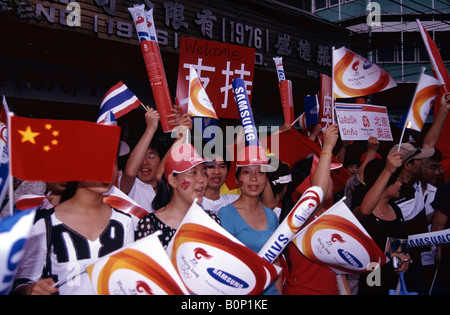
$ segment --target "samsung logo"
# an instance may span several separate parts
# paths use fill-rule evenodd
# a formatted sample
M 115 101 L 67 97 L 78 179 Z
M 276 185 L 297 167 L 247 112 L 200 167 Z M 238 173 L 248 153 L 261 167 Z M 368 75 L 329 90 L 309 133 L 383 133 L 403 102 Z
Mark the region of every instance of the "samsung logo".
M 358 268 L 359 268 L 363 267 L 362 263 L 354 256 L 350 253 L 347 251 L 342 249 L 338 249 L 338 253 L 341 257 L 343 259 L 349 264 Z
M 244 289 L 249 287 L 249 286 L 246 282 L 239 278 L 219 269 L 213 268 L 207 268 L 207 272 L 216 280 L 226 285 L 239 289 Z

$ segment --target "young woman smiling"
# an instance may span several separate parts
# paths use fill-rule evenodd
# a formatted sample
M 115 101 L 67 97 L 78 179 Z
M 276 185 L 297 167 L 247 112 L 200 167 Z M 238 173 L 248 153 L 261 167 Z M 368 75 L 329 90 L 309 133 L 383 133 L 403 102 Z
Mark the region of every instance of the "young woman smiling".
M 204 164 L 207 161 L 200 157 L 193 146 L 187 142 L 179 145 L 174 146 L 170 154 L 168 154 L 164 169 L 164 176 L 158 184 L 156 195 L 152 205 L 156 211 L 142 218 L 138 224 L 136 234 L 136 239 L 140 239 L 161 229 L 162 233 L 159 237 L 164 248 L 166 248 L 179 226 L 185 215 L 196 198 L 198 203 L 201 203 L 207 186 L 207 179 L 206 168 Z M 209 211 L 210 216 L 218 221 L 218 217 Z
M 238 166 L 235 176 L 241 190 L 241 195 L 236 201 L 220 209 L 218 215 L 224 228 L 257 254 L 262 247 L 274 232 L 278 226 L 278 220 L 276 214 L 269 208 L 263 206 L 260 202 L 260 197 L 266 187 L 267 179 L 266 172 L 270 166 L 269 166 L 265 152 L 263 148 L 259 147 L 254 152 L 257 156 L 246 156 Z M 279 293 L 275 286 L 275 281 L 261 294 L 274 295 L 278 295 Z

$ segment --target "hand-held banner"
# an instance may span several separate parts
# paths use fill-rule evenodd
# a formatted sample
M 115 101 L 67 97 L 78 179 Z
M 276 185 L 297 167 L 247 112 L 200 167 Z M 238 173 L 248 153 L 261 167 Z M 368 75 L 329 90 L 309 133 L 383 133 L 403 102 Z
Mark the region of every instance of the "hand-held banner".
M 296 235 L 293 241 L 302 253 L 310 260 L 320 265 L 326 266 L 334 271 L 338 274 L 357 273 L 369 272 L 368 267 L 370 263 L 378 263 L 380 266 L 386 263 L 386 257 L 367 232 L 348 208 L 342 200 L 329 209 L 303 229 Z
M 136 226 L 140 219 L 149 213 L 149 212 L 115 186 L 112 186 L 110 190 L 103 195 L 103 202 L 114 208 L 130 214 L 132 217 L 134 225 Z
M 3 203 L 4 198 L 9 187 L 10 174 L 9 173 L 9 160 L 8 137 L 8 121 L 9 109 L 6 100 L 5 96 L 2 96 L 2 102 L 0 110 L 0 204 Z
M 422 74 L 419 79 L 413 99 L 409 109 L 405 114 L 406 116 L 403 117 L 399 125 L 403 122 L 402 127 L 420 132 L 421 131 L 438 95 L 441 86 L 440 81 L 436 79 L 423 73 Z
M 202 295 L 254 295 L 259 294 L 276 278 L 278 271 L 277 267 L 261 258 L 254 252 L 243 244 L 208 216 L 195 200 L 183 220 L 167 249 L 167 253 L 180 276 L 190 293 Z
M 87 268 L 92 283 L 95 291 L 99 295 L 184 295 L 188 293 L 176 271 L 175 271 L 162 246 L 156 233 L 134 243 L 129 246 L 114 253 L 92 265 Z
M 276 68 L 278 77 L 278 83 L 280 94 L 284 118 L 284 122 L 291 124 L 294 122 L 295 118 L 293 98 L 292 89 L 292 83 L 290 80 L 286 80 L 282 58 L 283 57 L 274 57 L 273 59 L 275 63 Z
M 141 4 L 128 9 L 132 15 L 144 59 L 147 72 L 150 82 L 156 106 L 161 118 L 160 120 L 163 131 L 168 132 L 174 128 L 168 124 L 168 120 L 167 116 L 171 114 L 172 102 L 166 76 L 156 36 L 156 32 L 152 16 L 153 8 L 148 13 L 144 11 L 145 5 Z
M 246 146 L 259 146 L 259 142 L 255 123 L 253 117 L 251 106 L 247 93 L 244 81 L 240 77 L 233 80 L 232 85 L 236 103 L 237 103 L 239 114 L 244 131 Z
M 231 83 L 234 78 L 239 77 L 244 80 L 250 101 L 251 101 L 254 72 L 255 53 L 255 49 L 249 47 L 199 39 L 182 37 L 180 43 L 180 55 L 178 71 L 177 88 L 176 94 L 177 104 L 183 114 L 187 112 L 189 84 L 189 70 L 191 66 L 195 69 L 202 84 L 219 118 L 239 119 L 238 112 L 234 103 Z
M 439 50 L 434 42 L 429 35 L 425 28 L 422 24 L 419 19 L 415 19 L 417 24 L 425 46 L 429 56 L 433 71 L 436 77 L 440 82 L 444 89 L 445 93 L 448 93 L 446 85 L 450 83 L 450 78 L 446 67 L 444 63 L 440 54 Z
M 349 141 L 368 140 L 370 136 L 374 136 L 380 141 L 391 141 L 393 140 L 387 108 L 383 106 L 364 104 L 336 103 L 335 107 L 337 119 L 342 140 Z
M 213 106 L 199 78 L 195 69 L 191 65 L 190 70 L 189 90 L 188 113 L 194 117 L 199 117 L 212 118 L 218 120 L 218 118 Z
M 317 186 L 313 186 L 306 190 L 300 199 L 282 222 L 259 252 L 259 256 L 270 262 L 274 262 L 278 257 L 311 215 L 323 201 L 323 190 Z
M 35 217 L 35 211 L 21 211 L 0 221 L 0 295 L 7 295 L 11 291 L 16 273 L 24 253 L 24 248 L 32 227 Z
M 432 232 L 416 234 L 408 236 L 408 248 L 442 244 L 450 243 L 450 228 L 445 230 L 435 231 Z
M 350 98 L 364 96 L 380 92 L 398 86 L 393 79 L 385 70 L 344 47 L 341 48 L 333 51 L 333 83 L 334 97 L 339 98 Z

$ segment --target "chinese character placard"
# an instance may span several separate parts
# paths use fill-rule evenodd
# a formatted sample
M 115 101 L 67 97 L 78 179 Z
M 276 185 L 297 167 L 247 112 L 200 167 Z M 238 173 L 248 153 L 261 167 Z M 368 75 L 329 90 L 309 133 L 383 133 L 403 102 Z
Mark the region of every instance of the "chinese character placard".
M 335 109 L 342 140 L 367 140 L 371 135 L 381 141 L 393 141 L 389 120 L 388 113 L 386 107 L 373 105 L 352 104 L 336 103 Z
M 251 101 L 254 71 L 255 49 L 247 47 L 227 44 L 211 41 L 189 38 L 182 38 L 180 46 L 180 56 L 177 86 L 177 102 L 180 107 L 182 112 L 186 112 L 188 99 L 189 77 L 189 70 L 191 66 L 195 69 L 202 84 L 219 118 L 224 118 L 239 119 L 238 110 L 232 90 L 232 83 L 233 79 L 239 77 L 244 80 L 249 99 Z

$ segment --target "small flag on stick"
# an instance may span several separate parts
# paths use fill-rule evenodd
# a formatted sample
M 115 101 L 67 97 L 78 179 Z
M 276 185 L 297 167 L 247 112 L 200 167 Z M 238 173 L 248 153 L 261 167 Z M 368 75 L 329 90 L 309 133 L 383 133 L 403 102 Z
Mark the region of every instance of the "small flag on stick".
M 142 103 L 125 84 L 121 81 L 112 87 L 105 95 L 103 99 L 100 107 L 100 111 L 97 123 L 102 123 L 105 121 L 106 117 L 110 111 L 114 114 L 115 118 L 119 118 L 139 106 Z

